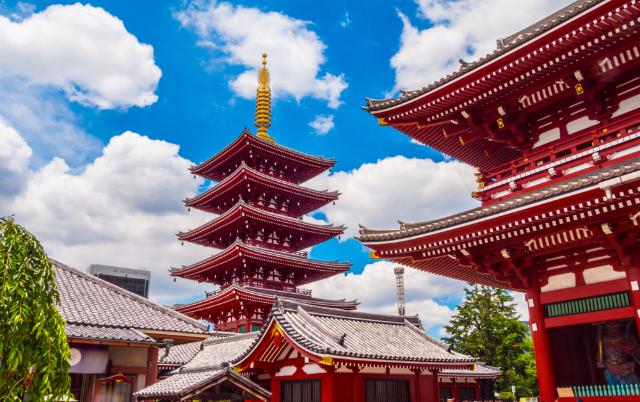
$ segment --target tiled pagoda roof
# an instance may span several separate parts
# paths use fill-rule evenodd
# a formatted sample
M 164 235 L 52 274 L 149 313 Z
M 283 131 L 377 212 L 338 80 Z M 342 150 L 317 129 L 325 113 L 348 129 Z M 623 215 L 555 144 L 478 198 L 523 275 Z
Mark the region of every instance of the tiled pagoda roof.
M 173 375 L 137 392 L 135 395 L 139 400 L 146 399 L 181 400 L 190 395 L 195 395 L 221 382 L 228 381 L 243 388 L 247 388 L 255 395 L 264 400 L 269 398 L 271 394 L 266 390 L 247 378 L 240 375 L 231 370 L 228 362 L 243 354 L 252 344 L 258 333 L 251 333 L 228 336 L 223 338 L 210 339 L 201 343 L 201 348 L 192 358 Z
M 356 308 L 359 303 L 355 300 L 347 300 L 343 299 L 337 300 L 318 298 L 313 297 L 308 294 L 289 292 L 263 288 L 244 286 L 234 284 L 208 296 L 204 299 L 190 304 L 176 306 L 175 309 L 186 314 L 192 314 L 197 311 L 204 312 L 214 309 L 219 309 L 230 303 L 236 303 L 240 300 L 264 305 L 271 307 L 278 297 L 279 298 L 296 302 L 315 305 L 328 306 L 340 309 L 347 309 L 352 310 Z
M 290 247 L 294 252 L 316 244 L 322 241 L 330 239 L 343 233 L 346 228 L 343 226 L 335 226 L 331 224 L 323 225 L 319 225 L 302 221 L 302 220 L 267 211 L 251 206 L 240 200 L 236 205 L 209 222 L 195 229 L 178 234 L 178 239 L 195 243 L 207 246 L 212 246 L 212 240 L 222 236 L 221 234 L 227 234 L 228 226 L 242 222 L 242 227 L 245 227 L 244 221 L 250 220 L 256 222 L 262 222 L 281 228 L 284 232 L 301 235 L 310 235 L 315 236 L 296 243 L 296 245 Z
M 295 303 L 278 299 L 271 312 L 270 318 L 263 327 L 260 334 L 252 348 L 233 363 L 241 366 L 252 359 L 252 352 L 257 349 L 257 345 L 269 334 L 274 325 L 279 326 L 287 337 L 299 347 L 310 354 L 321 357 L 328 357 L 345 361 L 349 360 L 372 363 L 436 367 L 461 368 L 472 368 L 475 358 L 452 351 L 447 345 L 429 336 L 421 327 L 417 316 L 410 317 L 375 314 L 353 311 L 346 311 Z
M 323 261 L 313 260 L 296 253 L 282 252 L 254 246 L 245 243 L 237 240 L 224 250 L 206 259 L 194 264 L 180 268 L 171 269 L 171 275 L 185 278 L 198 280 L 203 277 L 210 277 L 212 273 L 223 273 L 228 270 L 229 264 L 235 263 L 234 267 L 241 266 L 238 261 L 250 260 L 261 265 L 266 263 L 273 264 L 279 267 L 288 267 L 296 270 L 302 274 L 306 272 L 313 272 L 308 281 L 302 279 L 296 284 L 303 284 L 321 277 L 326 277 L 347 271 L 351 264 L 334 261 Z
M 52 260 L 56 273 L 56 282 L 60 295 L 60 304 L 58 308 L 66 323 L 65 330 L 69 338 L 122 341 L 147 343 L 155 341 L 146 332 L 175 332 L 205 337 L 207 333 L 206 325 L 170 309 L 157 304 L 105 281 L 56 261 Z
M 285 164 L 298 165 L 299 169 L 291 175 L 290 179 L 298 183 L 303 182 L 315 176 L 332 167 L 335 163 L 334 159 L 308 155 L 269 141 L 266 141 L 255 136 L 245 128 L 241 134 L 230 144 L 218 153 L 206 161 L 190 169 L 192 173 L 206 177 L 215 181 L 221 181 L 225 176 L 233 171 L 235 167 L 229 168 L 229 164 L 238 158 L 251 158 L 254 153 L 262 153 Z
M 263 186 L 275 189 L 285 194 L 293 200 L 301 200 L 300 205 L 292 207 L 289 212 L 299 216 L 319 208 L 337 199 L 340 195 L 338 191 L 331 192 L 311 189 L 258 171 L 248 166 L 243 161 L 238 168 L 231 174 L 225 177 L 221 182 L 195 197 L 185 200 L 185 206 L 191 207 L 214 213 L 220 213 L 227 209 L 218 205 L 224 198 L 230 194 L 236 195 L 242 193 L 251 182 L 253 191 Z
M 401 91 L 401 97 L 389 99 L 366 99 L 367 103 L 363 108 L 371 112 L 392 108 L 437 91 L 472 74 L 478 69 L 499 59 L 504 55 L 525 44 L 532 42 L 555 28 L 600 4 L 606 0 L 578 0 L 543 19 L 505 38 L 497 40 L 497 46 L 495 50 L 470 63 L 463 64 L 459 70 L 450 74 L 435 82 L 416 90 Z

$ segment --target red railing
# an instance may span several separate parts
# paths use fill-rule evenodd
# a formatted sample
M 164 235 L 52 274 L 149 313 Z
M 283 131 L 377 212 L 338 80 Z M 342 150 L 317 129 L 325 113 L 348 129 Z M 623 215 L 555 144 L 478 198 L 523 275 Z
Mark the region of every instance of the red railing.
M 587 173 L 590 170 L 594 170 L 599 166 L 607 164 L 611 160 L 623 160 L 640 154 L 640 115 L 635 118 L 607 126 L 599 126 L 596 131 L 592 128 L 580 134 L 574 134 L 568 139 L 552 146 L 541 148 L 528 155 L 487 173 L 479 179 L 479 190 L 475 195 L 481 201 L 486 203 L 507 198 L 533 189 L 551 181 L 567 176 Z

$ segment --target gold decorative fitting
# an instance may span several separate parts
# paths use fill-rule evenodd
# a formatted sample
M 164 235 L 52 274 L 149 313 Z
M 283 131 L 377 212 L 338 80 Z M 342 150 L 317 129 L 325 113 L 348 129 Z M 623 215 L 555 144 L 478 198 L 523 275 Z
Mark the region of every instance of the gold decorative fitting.
M 581 95 L 584 94 L 584 89 L 582 84 L 579 83 L 575 85 L 575 91 L 577 95 Z
M 381 126 L 387 126 L 388 124 L 388 122 L 383 118 L 378 118 L 378 124 Z
M 503 119 L 502 118 L 498 118 L 496 121 L 498 128 L 501 129 L 505 127 L 505 124 Z
M 271 124 L 271 101 L 270 78 L 269 72 L 266 66 L 267 62 L 267 54 L 263 52 L 262 56 L 263 58 L 262 63 L 263 67 L 258 71 L 258 84 L 256 100 L 255 125 L 258 129 L 257 137 L 274 143 L 274 139 L 268 135 L 267 131 Z
M 471 193 L 471 197 L 475 199 L 478 199 L 479 197 L 479 193 L 475 191 Z
M 330 356 L 325 356 L 320 359 L 319 364 L 327 366 L 332 366 L 333 364 L 333 358 Z
M 379 259 L 379 258 L 375 251 L 370 251 L 369 253 L 369 257 L 372 259 Z
M 465 144 L 464 140 L 462 136 L 459 136 L 458 139 L 461 146 L 464 146 Z

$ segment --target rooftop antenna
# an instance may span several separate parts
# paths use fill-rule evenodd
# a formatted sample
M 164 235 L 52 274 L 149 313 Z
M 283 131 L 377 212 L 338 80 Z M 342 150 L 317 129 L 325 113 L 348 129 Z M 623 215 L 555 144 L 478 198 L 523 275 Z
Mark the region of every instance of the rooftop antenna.
M 397 305 L 398 309 L 398 313 L 401 317 L 405 315 L 405 299 L 404 276 L 404 268 L 399 266 L 400 267 L 395 267 L 394 271 L 396 278 Z

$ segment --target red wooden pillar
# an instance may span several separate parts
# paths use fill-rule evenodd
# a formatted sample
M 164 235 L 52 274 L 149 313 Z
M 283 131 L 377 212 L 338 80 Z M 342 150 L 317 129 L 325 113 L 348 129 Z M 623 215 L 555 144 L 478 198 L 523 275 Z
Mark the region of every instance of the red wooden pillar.
M 545 326 L 545 318 L 543 305 L 540 301 L 540 292 L 538 284 L 534 284 L 527 292 L 527 299 L 530 318 L 530 324 L 535 356 L 539 389 L 539 402 L 553 402 L 557 399 L 556 380 L 554 370 L 553 358 L 551 350 L 549 335 Z
M 321 402 L 334 402 L 335 398 L 334 399 L 335 377 L 335 368 L 332 366 L 322 366 L 328 372 L 323 377 L 321 381 Z
M 364 398 L 362 390 L 363 388 L 361 380 L 361 375 L 359 374 L 360 368 L 356 366 L 349 367 L 353 372 L 352 376 L 353 398 L 353 402 L 364 402 Z
M 149 386 L 157 382 L 158 372 L 158 357 L 159 351 L 158 347 L 152 346 L 148 349 L 147 370 L 145 382 L 145 386 Z
M 459 390 L 458 385 L 455 378 L 453 378 L 451 379 L 452 383 L 452 397 L 453 397 L 455 402 L 459 402 Z
M 476 379 L 476 390 L 475 399 L 482 400 L 481 389 L 480 383 L 477 381 L 480 381 Z
M 439 402 L 440 400 L 439 385 L 439 381 L 438 370 L 436 369 L 434 370 L 430 370 L 433 376 L 433 390 L 434 402 Z
M 415 375 L 415 380 L 414 378 L 415 384 L 415 390 L 414 392 L 415 396 L 413 400 L 415 402 L 420 402 L 422 401 L 420 389 L 420 378 L 421 370 L 419 369 L 414 369 L 413 371 Z
M 279 379 L 275 376 L 275 372 L 274 370 L 271 376 L 271 402 L 280 402 L 281 398 L 280 391 L 281 393 L 281 388 Z
M 639 337 L 640 335 L 640 266 L 632 265 L 627 268 L 627 278 L 629 282 L 631 298 L 631 302 L 634 310 L 634 316 Z

